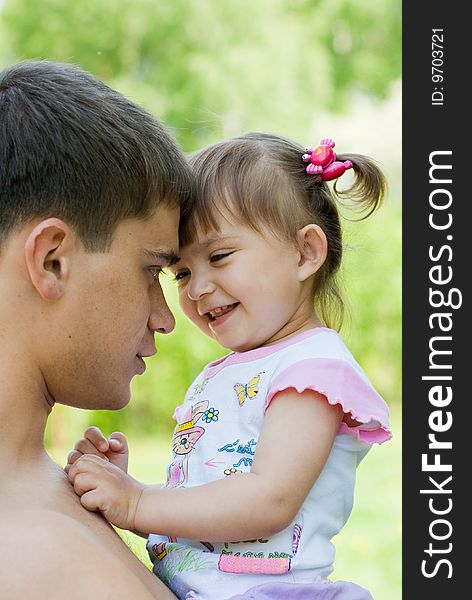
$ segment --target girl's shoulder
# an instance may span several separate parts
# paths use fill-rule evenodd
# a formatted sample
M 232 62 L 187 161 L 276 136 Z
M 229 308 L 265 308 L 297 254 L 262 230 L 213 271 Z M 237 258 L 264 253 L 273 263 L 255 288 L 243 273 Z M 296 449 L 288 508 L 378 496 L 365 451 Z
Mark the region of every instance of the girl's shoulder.
M 353 356 L 347 347 L 339 333 L 335 330 L 324 327 L 318 327 L 288 339 L 286 345 L 280 348 L 280 352 L 286 357 L 291 356 L 295 359 L 302 358 L 337 359 L 356 362 Z

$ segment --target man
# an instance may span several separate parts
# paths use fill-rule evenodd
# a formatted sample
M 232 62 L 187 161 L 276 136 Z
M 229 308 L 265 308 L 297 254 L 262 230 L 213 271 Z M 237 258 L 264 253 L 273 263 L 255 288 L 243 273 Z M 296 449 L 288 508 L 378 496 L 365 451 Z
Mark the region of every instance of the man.
M 75 66 L 42 61 L 28 61 L 0 71 L 0 349 L 0 595 L 3 600 L 24 598 L 69 600 L 89 597 L 138 600 L 175 598 L 132 553 L 100 515 L 83 509 L 63 470 L 48 457 L 43 442 L 45 424 L 55 402 L 88 409 L 119 409 L 130 401 L 130 380 L 145 369 L 143 358 L 155 353 L 154 332 L 169 333 L 175 325 L 159 284 L 159 271 L 177 259 L 179 210 L 187 208 L 191 197 L 191 176 L 182 153 L 167 132 L 148 113 Z

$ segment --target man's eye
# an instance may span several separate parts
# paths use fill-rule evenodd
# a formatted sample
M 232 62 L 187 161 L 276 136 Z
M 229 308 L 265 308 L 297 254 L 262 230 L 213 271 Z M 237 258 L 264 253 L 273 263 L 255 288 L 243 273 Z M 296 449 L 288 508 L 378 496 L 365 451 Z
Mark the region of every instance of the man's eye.
M 210 262 L 217 262 L 229 256 L 235 252 L 233 251 L 230 252 L 220 253 L 215 254 L 210 257 Z
M 163 271 L 164 270 L 160 267 L 150 267 L 149 270 L 154 280 L 154 281 L 158 281 L 160 275 Z

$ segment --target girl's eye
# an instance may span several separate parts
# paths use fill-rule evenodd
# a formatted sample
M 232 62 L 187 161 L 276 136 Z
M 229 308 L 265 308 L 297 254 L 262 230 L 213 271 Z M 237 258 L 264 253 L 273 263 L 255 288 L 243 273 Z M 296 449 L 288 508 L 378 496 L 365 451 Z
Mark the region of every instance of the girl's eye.
M 182 271 L 178 272 L 174 275 L 174 281 L 178 281 L 177 282 L 181 281 L 185 278 L 190 275 L 190 273 L 187 269 L 186 271 Z
M 235 252 L 233 251 L 229 252 L 223 253 L 218 253 L 211 256 L 210 258 L 210 262 L 217 262 L 229 256 Z

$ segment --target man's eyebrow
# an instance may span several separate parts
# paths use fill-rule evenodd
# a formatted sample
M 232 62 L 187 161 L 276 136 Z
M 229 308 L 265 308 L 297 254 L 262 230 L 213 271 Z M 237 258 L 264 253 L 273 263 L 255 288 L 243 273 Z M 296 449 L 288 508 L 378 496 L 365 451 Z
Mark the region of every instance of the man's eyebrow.
M 179 257 L 174 250 L 159 249 L 155 249 L 151 250 L 147 249 L 145 251 L 145 255 L 159 263 L 163 263 L 163 266 L 170 266 L 174 264 L 179 261 Z

